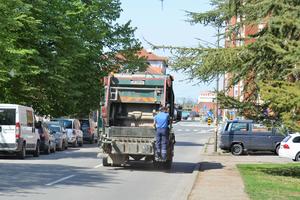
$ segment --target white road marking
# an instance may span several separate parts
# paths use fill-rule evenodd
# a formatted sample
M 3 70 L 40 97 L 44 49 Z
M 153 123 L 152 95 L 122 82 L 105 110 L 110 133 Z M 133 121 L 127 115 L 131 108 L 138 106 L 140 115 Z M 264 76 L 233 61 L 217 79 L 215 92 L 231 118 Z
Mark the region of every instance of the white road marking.
M 199 130 L 195 129 L 192 131 L 196 131 L 195 132 Z
M 95 169 L 103 166 L 103 164 L 100 164 L 94 167 Z
M 51 186 L 58 183 L 71 178 L 75 176 L 76 175 L 71 175 L 66 177 L 65 177 L 57 180 L 53 182 L 46 184 L 46 186 Z
M 185 129 L 185 131 L 190 131 L 190 129 Z
M 182 129 L 178 129 L 177 131 L 182 131 Z

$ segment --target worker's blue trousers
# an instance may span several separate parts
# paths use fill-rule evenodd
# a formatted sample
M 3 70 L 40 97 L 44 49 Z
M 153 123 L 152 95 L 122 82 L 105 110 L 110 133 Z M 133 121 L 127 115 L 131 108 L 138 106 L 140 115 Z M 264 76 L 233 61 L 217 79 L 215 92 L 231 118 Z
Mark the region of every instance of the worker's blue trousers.
M 167 155 L 168 136 L 168 128 L 157 128 L 156 133 L 156 156 L 160 157 L 160 154 L 163 160 L 165 160 Z

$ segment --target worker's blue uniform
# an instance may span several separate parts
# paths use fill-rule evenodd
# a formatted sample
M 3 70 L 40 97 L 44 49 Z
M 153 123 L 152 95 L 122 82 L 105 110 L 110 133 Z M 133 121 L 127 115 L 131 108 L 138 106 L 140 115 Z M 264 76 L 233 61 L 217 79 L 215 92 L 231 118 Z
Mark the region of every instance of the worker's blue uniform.
M 164 112 L 161 112 L 157 114 L 154 119 L 155 120 L 156 128 L 156 156 L 162 155 L 161 156 L 162 160 L 166 160 L 167 153 L 168 137 L 168 132 L 169 118 L 169 114 Z

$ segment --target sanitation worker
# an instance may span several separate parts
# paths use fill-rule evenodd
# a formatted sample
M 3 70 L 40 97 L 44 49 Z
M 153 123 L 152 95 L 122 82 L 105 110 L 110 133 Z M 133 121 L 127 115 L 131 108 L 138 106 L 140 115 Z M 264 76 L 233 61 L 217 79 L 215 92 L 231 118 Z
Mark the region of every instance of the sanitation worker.
M 168 134 L 169 122 L 169 115 L 166 107 L 160 107 L 159 112 L 154 118 L 154 125 L 156 129 L 156 157 L 165 161 L 167 157 L 167 149 L 169 133 Z

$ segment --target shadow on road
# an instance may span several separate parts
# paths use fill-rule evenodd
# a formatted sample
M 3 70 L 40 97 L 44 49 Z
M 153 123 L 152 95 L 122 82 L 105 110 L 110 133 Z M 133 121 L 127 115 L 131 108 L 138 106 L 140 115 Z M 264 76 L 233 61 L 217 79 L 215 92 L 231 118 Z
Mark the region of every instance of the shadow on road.
M 129 162 L 128 165 L 121 167 L 111 167 L 110 171 L 111 170 L 116 170 L 116 171 L 120 170 L 139 171 L 155 172 L 170 173 L 177 173 L 175 174 L 181 173 L 185 174 L 186 173 L 193 173 L 195 167 L 197 163 L 185 162 L 173 162 L 171 169 L 165 169 L 161 166 L 162 167 L 154 167 L 153 163 L 151 162 L 142 162 L 144 161 L 137 162 L 131 161 L 133 162 Z
M 201 162 L 200 165 L 199 171 L 205 171 L 210 170 L 221 169 L 225 167 L 220 163 L 214 162 Z
M 115 180 L 113 180 L 112 176 L 109 172 L 103 173 L 96 170 L 94 171 L 87 168 L 69 166 L 65 165 L 53 164 L 15 164 L 1 163 L 0 168 L 0 190 L 1 196 L 18 196 L 16 197 L 28 196 L 32 194 L 37 194 L 37 189 L 42 188 L 47 188 L 51 187 L 54 188 L 67 187 L 78 186 L 99 187 L 99 184 L 102 184 L 104 188 L 106 183 L 111 183 L 120 184 Z M 45 185 L 53 182 L 63 178 L 71 175 L 75 175 L 71 178 L 63 181 L 49 186 Z
M 180 141 L 176 141 L 175 147 L 176 146 L 204 146 L 204 144 L 196 143 L 192 142 Z

